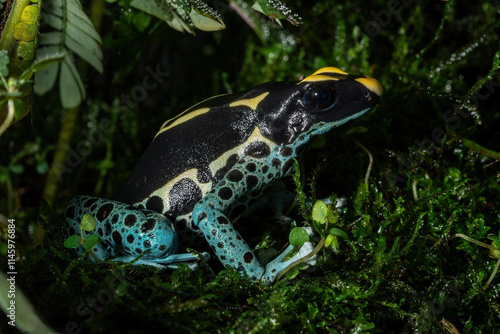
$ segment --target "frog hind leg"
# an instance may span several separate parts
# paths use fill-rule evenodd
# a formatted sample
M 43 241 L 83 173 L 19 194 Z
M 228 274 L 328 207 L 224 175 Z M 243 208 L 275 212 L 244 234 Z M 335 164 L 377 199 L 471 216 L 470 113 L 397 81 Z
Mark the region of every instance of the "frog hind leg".
M 139 265 L 147 265 L 159 268 L 172 268 L 173 263 L 199 260 L 199 256 L 192 254 L 176 254 L 179 242 L 178 237 L 171 221 L 166 217 L 154 211 L 139 209 L 135 207 L 121 202 L 89 196 L 78 196 L 71 200 L 68 205 L 65 213 L 69 235 L 80 234 L 80 221 L 85 213 L 92 215 L 96 222 L 96 227 L 92 232 L 84 231 L 84 237 L 93 234 L 97 234 L 102 242 L 96 245 L 93 249 L 94 254 L 101 260 L 110 259 L 115 261 L 128 262 Z M 83 250 L 81 248 L 77 251 L 81 254 Z M 206 254 L 202 254 L 202 258 L 206 258 Z

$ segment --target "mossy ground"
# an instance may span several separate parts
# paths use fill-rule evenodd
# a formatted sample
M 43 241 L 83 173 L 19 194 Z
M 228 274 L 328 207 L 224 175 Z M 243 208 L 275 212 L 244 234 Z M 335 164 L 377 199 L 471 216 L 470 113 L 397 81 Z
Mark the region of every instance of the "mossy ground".
M 55 94 L 38 98 L 32 123 L 27 118 L 2 136 L 0 211 L 17 222 L 17 287 L 28 296 L 45 322 L 60 332 L 75 333 L 154 332 L 239 333 L 500 333 L 500 276 L 483 288 L 496 263 L 485 249 L 453 235 L 460 233 L 489 244 L 490 233 L 498 237 L 500 210 L 499 163 L 500 139 L 499 2 L 415 1 L 323 2 L 312 5 L 304 0 L 288 4 L 303 17 L 303 24 L 296 28 L 285 22 L 283 29 L 266 22 L 269 35 L 262 40 L 231 11 L 224 12 L 227 29 L 216 33 L 198 32 L 196 37 L 178 33 L 138 12 L 122 12 L 109 4 L 103 27 L 105 66 L 104 76 L 87 73 L 88 94 L 71 146 L 73 153 L 59 182 L 57 199 L 41 220 L 38 210 L 57 137 L 62 113 Z M 347 206 L 336 227 L 347 233 L 348 240 L 340 240 L 340 253 L 322 249 L 317 266 L 302 271 L 292 280 L 282 280 L 267 288 L 228 270 L 212 272 L 208 267 L 162 273 L 146 268 L 109 265 L 97 266 L 76 259 L 74 252 L 61 246 L 66 236 L 61 215 L 69 198 L 78 194 L 110 196 L 126 176 L 163 121 L 199 101 L 217 94 L 237 91 L 271 80 L 294 80 L 324 66 L 338 66 L 350 73 L 360 73 L 376 77 L 384 87 L 384 95 L 375 111 L 315 141 L 301 163 L 304 190 L 311 198 L 324 198 L 333 193 L 347 198 Z M 142 98 L 141 89 L 148 67 L 154 70 L 158 67 L 167 74 Z M 43 248 L 30 249 L 35 224 L 50 223 Z M 358 141 L 372 153 L 374 161 L 368 184 L 363 184 L 369 156 L 354 142 Z M 289 226 L 272 232 L 278 246 L 286 244 Z M 112 121 L 113 129 L 100 130 L 98 124 L 104 119 Z M 81 151 L 84 140 L 91 140 L 90 150 Z M 302 225 L 303 215 L 295 215 L 298 225 Z M 311 179 L 317 179 L 315 187 L 310 187 Z

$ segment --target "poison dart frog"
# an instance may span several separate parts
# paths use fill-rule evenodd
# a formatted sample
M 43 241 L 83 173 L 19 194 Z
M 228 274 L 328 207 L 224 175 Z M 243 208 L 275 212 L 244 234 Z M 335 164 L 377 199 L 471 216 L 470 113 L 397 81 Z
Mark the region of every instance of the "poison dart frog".
M 298 82 L 269 82 L 240 93 L 212 97 L 197 104 L 164 123 L 128 178 L 111 200 L 85 196 L 76 197 L 68 204 L 65 214 L 70 235 L 80 234 L 79 223 L 86 212 L 96 219 L 96 230 L 84 234 L 97 233 L 102 241 L 93 250 L 97 257 L 160 267 L 195 258 L 193 254 L 177 254 L 180 245 L 189 247 L 205 240 L 224 266 L 231 267 L 253 279 L 270 284 L 292 260 L 282 261 L 293 247 L 289 247 L 276 258 L 265 266 L 261 264 L 250 247 L 233 225 L 253 200 L 257 199 L 268 186 L 293 172 L 293 159 L 299 157 L 307 145 L 313 138 L 364 114 L 372 109 L 382 94 L 382 88 L 378 81 L 369 77 L 349 74 L 335 67 L 325 67 Z

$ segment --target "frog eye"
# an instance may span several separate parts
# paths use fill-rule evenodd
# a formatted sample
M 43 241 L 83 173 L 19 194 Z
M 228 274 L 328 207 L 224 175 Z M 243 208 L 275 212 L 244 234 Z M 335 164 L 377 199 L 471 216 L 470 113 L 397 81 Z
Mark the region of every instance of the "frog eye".
M 334 95 L 332 90 L 323 88 L 315 87 L 310 87 L 305 93 L 303 99 L 306 105 L 313 108 L 320 110 L 324 110 L 334 105 L 335 103 Z

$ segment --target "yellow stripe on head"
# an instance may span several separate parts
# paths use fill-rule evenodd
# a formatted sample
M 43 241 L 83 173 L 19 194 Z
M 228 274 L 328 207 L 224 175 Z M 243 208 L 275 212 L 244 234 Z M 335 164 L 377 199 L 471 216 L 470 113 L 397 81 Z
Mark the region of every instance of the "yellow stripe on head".
M 316 75 L 326 73 L 335 73 L 345 75 L 350 75 L 346 72 L 341 70 L 341 69 L 334 67 L 324 67 L 326 68 L 322 68 L 313 73 L 312 75 Z
M 260 95 L 253 98 L 240 100 L 235 101 L 230 104 L 229 103 L 229 107 L 243 106 L 248 106 L 250 109 L 255 110 L 260 102 L 269 94 L 269 92 L 265 92 Z
M 374 93 L 380 97 L 383 93 L 383 89 L 380 83 L 376 80 L 372 78 L 368 77 L 362 77 L 364 78 L 360 78 L 354 79 L 364 85 L 367 88 Z

